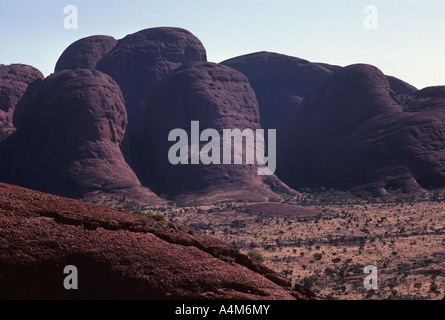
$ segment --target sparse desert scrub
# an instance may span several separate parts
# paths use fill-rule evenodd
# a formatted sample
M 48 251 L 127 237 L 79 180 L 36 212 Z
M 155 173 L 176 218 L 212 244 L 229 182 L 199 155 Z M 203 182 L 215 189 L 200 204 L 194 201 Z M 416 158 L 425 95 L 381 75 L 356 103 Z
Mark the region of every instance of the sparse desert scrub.
M 196 225 L 205 225 L 209 228 L 201 231 L 215 236 L 236 246 L 237 250 L 246 254 L 250 251 L 260 253 L 266 265 L 286 276 L 295 283 L 302 284 L 311 280 L 312 290 L 322 297 L 330 299 L 439 299 L 445 294 L 445 203 L 440 195 L 431 200 L 431 196 L 425 196 L 424 200 L 412 198 L 386 202 L 376 200 L 368 201 L 352 198 L 340 204 L 342 197 L 346 199 L 344 193 L 331 192 L 317 201 L 316 195 L 299 195 L 294 199 L 271 203 L 225 202 L 212 205 L 163 209 L 167 219 L 174 217 L 175 223 L 191 226 Z M 364 290 L 363 281 L 366 276 L 363 272 L 363 267 L 368 265 L 375 265 L 378 270 L 378 290 Z M 156 212 L 152 207 L 145 209 Z M 308 202 L 302 206 L 301 200 Z M 332 199 L 331 205 L 326 199 Z

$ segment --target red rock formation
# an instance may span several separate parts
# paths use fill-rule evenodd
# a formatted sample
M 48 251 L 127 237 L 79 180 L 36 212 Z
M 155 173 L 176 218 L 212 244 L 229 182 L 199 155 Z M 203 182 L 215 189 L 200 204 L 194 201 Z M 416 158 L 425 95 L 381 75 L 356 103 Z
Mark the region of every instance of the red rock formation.
M 275 175 L 267 176 L 258 176 L 257 165 L 249 165 L 245 163 L 237 165 L 211 164 L 187 165 L 171 165 L 168 158 L 169 149 L 175 143 L 167 141 L 170 131 L 178 128 L 190 132 L 191 121 L 199 121 L 200 130 L 211 128 L 222 134 L 223 129 L 260 129 L 258 105 L 255 95 L 244 75 L 231 68 L 211 63 L 196 62 L 178 68 L 158 83 L 148 97 L 142 138 L 141 153 L 138 157 L 141 176 L 151 189 L 160 194 L 164 193 L 171 197 L 197 200 L 212 201 L 227 199 L 263 200 L 278 196 L 270 189 L 278 188 L 292 193 Z M 207 143 L 202 141 L 201 147 Z
M 246 75 L 257 97 L 260 109 L 261 125 L 263 129 L 277 129 L 277 147 L 280 152 L 284 140 L 286 131 L 299 106 L 303 100 L 321 81 L 325 79 L 333 72 L 341 69 L 343 67 L 321 63 L 314 63 L 298 58 L 281 54 L 268 52 L 258 52 L 237 57 L 221 62 L 221 64 L 232 67 Z M 408 94 L 416 91 L 417 89 L 409 84 L 401 80 L 394 77 L 388 76 L 389 85 L 393 91 L 399 94 Z
M 142 122 L 146 98 L 153 85 L 167 74 L 185 63 L 195 61 L 206 61 L 206 52 L 199 39 L 186 30 L 178 28 L 151 28 L 134 33 L 120 40 L 115 49 L 98 63 L 97 69 L 111 76 L 121 87 L 127 106 L 127 111 L 129 118 L 129 130 L 138 129 Z
M 17 111 L 20 117 L 16 118 L 17 131 L 13 137 L 12 166 L 9 181 L 15 184 L 55 194 L 76 198 L 99 200 L 102 196 L 132 199 L 151 203 L 162 202 L 151 191 L 141 186 L 137 177 L 124 160 L 119 147 L 123 139 L 127 123 L 127 119 L 123 97 L 117 84 L 108 76 L 100 72 L 80 69 L 73 71 L 63 71 L 49 76 L 32 95 L 23 98 L 23 103 L 18 106 Z
M 206 61 L 206 51 L 199 39 L 185 29 L 164 27 L 146 29 L 127 36 L 117 42 L 113 38 L 104 36 L 95 36 L 79 40 L 70 46 L 62 55 L 57 63 L 56 70 L 83 68 L 99 70 L 111 76 L 120 86 L 125 99 L 129 123 L 129 130 L 133 132 L 141 126 L 145 105 L 145 100 L 154 83 L 173 70 L 185 63 L 193 61 Z
M 30 84 L 42 80 L 44 77 L 40 71 L 33 67 L 21 64 L 14 64 L 6 66 L 0 66 L 0 127 L 5 126 L 13 127 L 13 115 L 15 108 Z
M 258 52 L 234 58 L 221 62 L 221 64 L 231 67 L 245 74 L 255 92 L 259 104 L 261 120 L 261 127 L 265 129 L 277 129 L 277 134 L 278 149 L 280 151 L 286 130 L 298 107 L 303 99 L 318 83 L 329 75 L 331 71 L 320 65 L 298 58 L 270 52 Z
M 428 88 L 409 95 L 394 94 L 391 89 L 387 79 L 377 68 L 366 65 L 354 65 L 336 71 L 315 89 L 304 101 L 299 108 L 288 131 L 282 157 L 283 161 L 279 165 L 279 176 L 292 187 L 331 187 L 350 190 L 359 195 L 386 196 L 389 189 L 396 189 L 406 192 L 414 192 L 422 188 L 445 186 L 445 137 L 441 127 L 445 120 L 445 87 Z
M 70 45 L 62 54 L 56 64 L 55 71 L 57 72 L 68 69 L 96 69 L 96 65 L 104 56 L 112 51 L 117 45 L 118 41 L 112 37 L 97 35 L 84 38 L 77 41 Z
M 0 298 L 5 299 L 256 299 L 308 299 L 314 297 L 313 293 L 299 286 L 296 291 L 290 291 L 290 282 L 246 256 L 238 254 L 224 242 L 197 232 L 189 235 L 183 228 L 161 220 L 88 204 L 78 201 L 54 196 L 0 183 Z M 73 264 L 78 270 L 78 290 L 66 290 L 63 285 L 65 277 L 64 267 Z
M 411 94 L 417 91 L 417 88 L 399 79 L 392 76 L 387 76 L 387 79 L 389 84 L 392 91 L 398 94 Z

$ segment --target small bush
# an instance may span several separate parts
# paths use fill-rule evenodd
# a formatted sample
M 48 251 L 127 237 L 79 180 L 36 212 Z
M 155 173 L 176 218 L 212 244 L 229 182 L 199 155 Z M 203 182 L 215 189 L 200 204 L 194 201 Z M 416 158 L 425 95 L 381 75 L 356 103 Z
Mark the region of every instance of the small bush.
M 311 277 L 305 277 L 303 280 L 302 284 L 305 288 L 310 289 L 313 287 L 314 283 L 314 279 Z
M 187 205 L 187 203 L 186 202 L 182 200 L 178 200 L 176 203 L 177 207 L 186 207 Z
M 153 213 L 149 211 L 150 212 L 141 211 L 143 210 L 133 210 L 132 213 L 135 214 L 146 217 L 154 217 L 154 214 Z
M 321 260 L 322 258 L 322 254 L 320 253 L 315 253 L 313 256 L 315 260 Z
M 199 227 L 194 226 L 190 226 L 188 230 L 188 232 L 190 235 L 194 235 L 196 233 L 194 232 L 199 232 L 201 231 Z
M 167 224 L 168 227 L 174 230 L 178 230 L 177 225 L 170 221 L 168 221 Z
M 327 267 L 325 270 L 325 274 L 329 276 L 332 276 L 336 274 L 336 272 L 333 268 Z
M 154 219 L 157 221 L 165 221 L 165 219 L 164 215 L 163 215 L 159 213 L 158 213 L 154 215 Z
M 256 251 L 249 251 L 247 255 L 252 259 L 260 262 L 264 262 L 264 258 L 262 254 Z
M 437 284 L 433 282 L 432 284 L 431 282 L 430 288 L 430 292 L 437 293 L 439 293 Z
M 132 212 L 132 213 L 143 216 L 149 216 L 153 214 L 151 213 L 150 213 L 140 210 L 135 210 L 133 211 Z
M 420 105 L 415 103 L 415 98 L 413 95 L 409 94 L 398 94 L 392 91 L 390 93 L 391 98 L 398 104 L 402 107 L 402 111 L 412 113 L 420 111 L 425 109 L 425 106 Z
M 335 258 L 331 260 L 333 261 L 332 262 L 335 264 L 340 262 L 341 260 L 341 258 Z

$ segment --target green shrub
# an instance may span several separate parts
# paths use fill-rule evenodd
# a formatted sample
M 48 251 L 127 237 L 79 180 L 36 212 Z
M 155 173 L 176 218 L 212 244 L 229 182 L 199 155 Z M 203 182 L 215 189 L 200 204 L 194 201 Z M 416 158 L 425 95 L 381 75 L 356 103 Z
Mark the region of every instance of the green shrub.
M 409 94 L 398 94 L 392 91 L 390 91 L 390 95 L 393 100 L 399 105 L 402 107 L 402 111 L 412 113 L 420 111 L 425 109 L 425 107 L 421 105 L 413 103 L 415 102 L 415 98 L 413 95 Z
M 249 251 L 247 255 L 252 259 L 260 262 L 264 262 L 264 258 L 262 254 L 260 252 L 254 251 Z
M 153 216 L 156 221 L 165 221 L 165 216 L 159 213 L 158 213 Z
M 132 213 L 143 216 L 147 216 L 149 215 L 148 213 L 141 210 L 136 210 L 132 211 Z
M 193 235 L 196 233 L 194 232 L 199 232 L 201 231 L 199 227 L 194 226 L 190 226 L 188 232 L 189 234 Z
M 174 230 L 178 230 L 177 225 L 170 221 L 168 221 L 167 224 L 168 227 Z
M 315 260 L 321 260 L 322 258 L 322 254 L 320 253 L 315 253 L 313 256 Z

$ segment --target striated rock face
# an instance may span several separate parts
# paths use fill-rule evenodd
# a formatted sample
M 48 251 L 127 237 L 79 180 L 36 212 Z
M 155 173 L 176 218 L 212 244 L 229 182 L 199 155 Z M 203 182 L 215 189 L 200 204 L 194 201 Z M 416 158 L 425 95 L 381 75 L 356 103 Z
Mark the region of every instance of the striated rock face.
M 148 97 L 143 129 L 140 144 L 141 154 L 137 157 L 142 179 L 158 194 L 163 193 L 175 198 L 187 198 L 190 194 L 194 200 L 199 198 L 214 201 L 224 199 L 263 200 L 276 195 L 270 188 L 281 188 L 290 191 L 275 175 L 267 176 L 258 176 L 257 165 L 246 164 L 245 158 L 241 164 L 234 165 L 216 164 L 190 164 L 192 160 L 188 160 L 189 165 L 171 165 L 168 158 L 169 149 L 176 143 L 168 141 L 170 131 L 178 128 L 187 131 L 190 139 L 191 133 L 191 121 L 199 121 L 199 130 L 216 129 L 221 137 L 224 129 L 256 130 L 260 128 L 258 104 L 253 91 L 244 75 L 231 68 L 211 63 L 195 62 L 179 68 L 158 83 Z M 208 142 L 200 142 L 201 149 Z M 224 147 L 220 144 L 221 152 Z
M 257 262 L 251 260 L 243 254 L 238 254 L 224 242 L 197 232 L 191 235 L 180 226 L 146 217 L 88 204 L 4 184 L 0 184 L 0 262 L 0 298 L 5 299 L 241 299 L 268 300 L 311 299 L 315 294 L 299 286 L 292 292 L 290 282 Z M 64 268 L 69 265 L 76 266 L 78 273 L 78 290 L 64 290 Z
M 265 129 L 277 129 L 277 134 L 278 149 L 280 151 L 286 130 L 298 107 L 304 98 L 319 82 L 327 77 L 332 72 L 324 66 L 298 58 L 270 52 L 258 52 L 234 58 L 221 62 L 221 64 L 231 67 L 245 74 L 254 90 L 259 103 L 261 119 L 261 126 Z
M 283 161 L 279 165 L 279 176 L 292 187 L 297 188 L 305 186 L 316 187 L 331 187 L 350 190 L 357 194 L 367 196 L 386 196 L 389 189 L 396 189 L 406 192 L 414 192 L 422 188 L 445 186 L 445 138 L 441 125 L 445 119 L 445 87 L 429 88 L 409 94 L 398 94 L 393 92 L 387 78 L 377 68 L 367 65 L 352 65 L 335 72 L 318 86 L 304 101 L 299 108 L 288 131 L 282 156 Z
M 123 97 L 117 84 L 108 76 L 100 72 L 79 69 L 75 71 L 63 71 L 52 75 L 45 79 L 36 91 L 24 97 L 22 102 L 17 108 L 18 117 L 13 120 L 18 128 L 13 137 L 12 164 L 9 182 L 19 185 L 63 196 L 86 199 L 99 199 L 102 195 L 111 197 L 117 195 L 148 202 L 161 202 L 150 190 L 141 186 L 137 177 L 124 160 L 119 147 L 123 139 L 127 123 L 127 119 Z
M 145 29 L 127 36 L 117 42 L 112 37 L 100 36 L 95 36 L 79 40 L 68 48 L 62 55 L 57 63 L 56 70 L 82 68 L 97 69 L 109 75 L 119 84 L 125 99 L 129 121 L 129 130 L 132 132 L 139 128 L 142 122 L 146 98 L 154 83 L 162 78 L 168 73 L 185 63 L 195 61 L 206 61 L 206 51 L 199 39 L 185 29 L 165 27 Z
M 96 69 L 96 65 L 101 59 L 115 48 L 118 42 L 117 40 L 110 36 L 95 35 L 78 40 L 69 46 L 62 54 L 56 64 L 55 72 L 57 72 L 68 69 Z
M 16 106 L 29 86 L 34 83 L 41 81 L 44 77 L 40 71 L 31 66 L 20 64 L 14 64 L 6 66 L 0 66 L 0 127 L 4 126 L 13 127 L 13 115 Z

